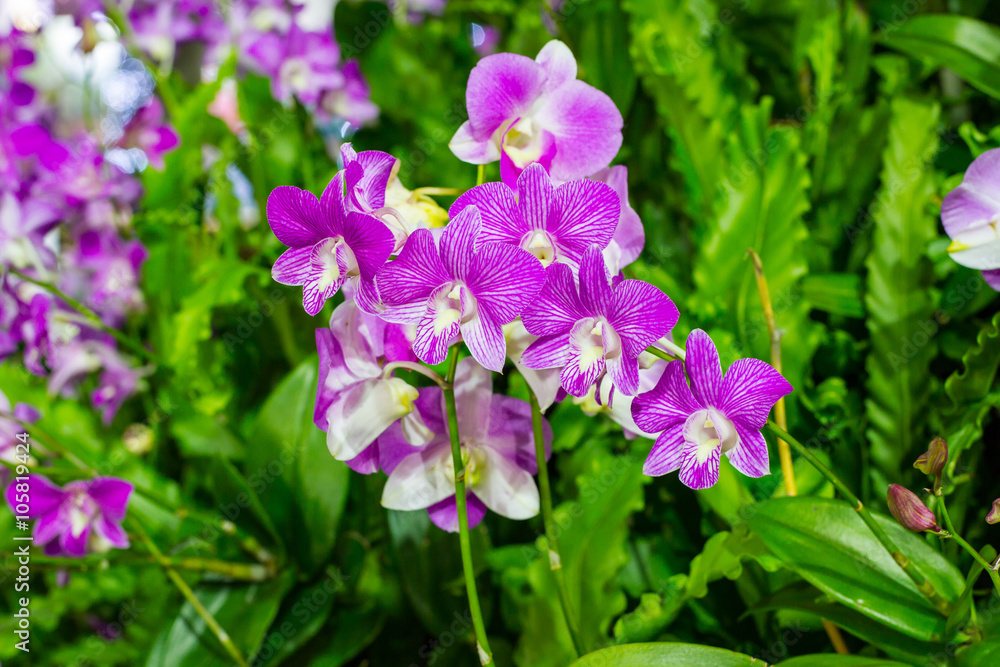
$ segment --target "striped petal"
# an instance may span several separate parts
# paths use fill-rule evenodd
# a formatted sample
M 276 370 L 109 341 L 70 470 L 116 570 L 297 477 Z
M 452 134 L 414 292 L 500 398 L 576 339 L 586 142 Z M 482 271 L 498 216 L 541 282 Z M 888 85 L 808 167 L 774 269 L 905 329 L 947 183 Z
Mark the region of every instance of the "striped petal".
M 681 467 L 685 443 L 683 438 L 684 422 L 679 422 L 659 434 L 643 466 L 643 474 L 650 476 L 661 476 L 674 472 Z
M 272 191 L 268 198 L 266 208 L 268 221 L 274 234 L 285 245 L 291 247 L 311 246 L 329 235 L 320 221 L 321 213 L 319 201 L 311 192 L 292 186 L 280 186 Z
M 707 333 L 699 329 L 695 329 L 689 334 L 685 348 L 686 354 L 685 364 L 687 372 L 691 380 L 691 391 L 702 405 L 720 407 L 719 398 L 723 381 L 723 377 L 717 348 Z
M 733 466 L 742 473 L 750 477 L 758 478 L 770 474 L 768 449 L 766 441 L 760 431 L 744 426 L 738 421 L 733 421 L 740 440 L 738 444 L 725 453 Z
M 699 405 L 687 384 L 684 373 L 684 362 L 677 360 L 668 363 L 656 386 L 650 391 L 639 394 L 632 403 L 632 416 L 639 428 L 648 433 L 655 433 L 683 422 L 692 414 L 704 408 Z
M 531 334 L 539 336 L 549 336 L 559 334 L 568 334 L 577 321 L 590 315 L 581 301 L 571 268 L 564 264 L 555 263 L 549 266 L 546 272 L 544 286 L 533 303 L 527 306 L 521 316 L 525 327 Z
M 740 359 L 733 363 L 727 372 L 719 394 L 719 401 L 716 405 L 730 420 L 740 421 L 757 430 L 761 429 L 766 423 L 769 412 L 777 400 L 793 391 L 793 387 L 770 365 L 758 359 Z M 687 353 L 690 355 L 690 342 Z

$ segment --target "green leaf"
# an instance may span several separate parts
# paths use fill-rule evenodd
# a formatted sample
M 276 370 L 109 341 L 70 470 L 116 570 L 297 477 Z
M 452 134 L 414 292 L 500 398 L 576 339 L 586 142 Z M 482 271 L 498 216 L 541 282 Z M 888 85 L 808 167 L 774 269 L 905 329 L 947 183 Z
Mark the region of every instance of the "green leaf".
M 310 661 L 306 667 L 343 667 L 377 638 L 381 632 L 386 619 L 386 613 L 376 606 L 368 606 L 360 609 L 338 609 L 329 623 L 330 633 L 329 641 L 323 646 L 322 653 Z
M 799 582 L 784 588 L 761 600 L 753 606 L 751 613 L 772 610 L 793 610 L 807 613 L 821 619 L 825 619 L 866 642 L 880 648 L 893 658 L 919 664 L 928 656 L 945 649 L 944 643 L 921 642 L 881 624 L 873 623 L 870 618 L 843 605 L 832 602 L 828 597 L 806 582 Z M 800 629 L 792 625 L 789 630 L 799 633 Z
M 349 480 L 349 468 L 331 456 L 325 444 L 325 435 L 313 422 L 317 377 L 317 361 L 314 357 L 302 363 L 276 387 L 265 403 L 250 430 L 246 465 L 248 482 L 257 492 L 287 546 L 307 571 L 314 571 L 326 562 L 333 548 L 340 519 L 346 502 Z
M 928 245 L 937 235 L 937 221 L 927 210 L 935 191 L 933 171 L 930 167 L 938 146 L 937 129 L 939 111 L 936 106 L 897 97 L 893 102 L 888 146 L 885 151 L 881 190 L 876 198 L 872 244 L 866 264 L 868 271 L 866 301 L 871 347 L 866 362 L 868 394 L 866 413 L 870 423 L 868 434 L 873 462 L 887 476 L 895 476 L 906 458 L 922 443 L 931 383 L 930 364 L 936 352 L 934 337 L 939 325 L 934 318 L 935 302 L 932 266 L 926 255 Z
M 818 654 L 797 657 L 782 661 L 782 667 L 905 667 L 904 663 L 860 656 L 828 654 Z
M 194 456 L 221 456 L 226 458 L 240 460 L 245 456 L 245 444 L 227 428 L 211 417 L 200 414 L 191 414 L 186 416 L 176 418 L 170 422 L 170 432 L 179 442 L 183 453 Z
M 1000 312 L 993 317 L 991 322 L 984 324 L 977 335 L 976 346 L 970 347 L 962 357 L 963 369 L 952 373 L 944 383 L 945 392 L 952 401 L 956 409 L 971 404 L 984 398 L 993 387 L 1000 361 Z
M 1000 99 L 1000 29 L 977 19 L 962 16 L 925 14 L 912 17 L 884 31 L 880 39 L 883 44 L 937 67 L 948 67 L 973 86 L 992 97 Z
M 774 555 L 805 579 L 834 599 L 880 623 L 920 641 L 941 641 L 945 630 L 945 620 L 926 599 L 874 536 L 849 504 L 843 501 L 802 497 L 785 497 L 762 502 L 748 521 L 749 528 L 760 536 Z M 964 579 L 960 572 L 922 539 L 898 525 L 894 520 L 875 514 L 875 520 L 879 522 L 909 560 L 947 601 L 955 601 L 964 589 Z
M 672 643 L 651 643 L 647 644 L 630 644 L 602 649 L 584 656 L 572 663 L 569 667 L 635 667 L 639 665 L 646 667 L 676 667 L 680 665 L 687 667 L 758 667 L 762 662 L 748 656 L 721 649 L 690 644 Z
M 805 299 L 811 303 L 814 308 L 834 314 L 855 318 L 864 318 L 864 305 L 861 294 L 861 279 L 859 275 L 844 273 L 832 273 L 806 276 L 802 283 L 802 292 Z
M 265 583 L 246 586 L 200 586 L 194 588 L 194 594 L 227 633 L 244 656 L 255 655 L 276 615 L 283 596 L 291 584 L 292 577 L 289 571 L 280 577 Z M 186 601 L 175 621 L 163 630 L 152 647 L 145 667 L 232 667 L 232 659 L 207 627 L 205 622 Z
M 958 667 L 993 667 L 1000 663 L 1000 639 L 991 639 L 975 643 L 959 651 L 956 656 Z

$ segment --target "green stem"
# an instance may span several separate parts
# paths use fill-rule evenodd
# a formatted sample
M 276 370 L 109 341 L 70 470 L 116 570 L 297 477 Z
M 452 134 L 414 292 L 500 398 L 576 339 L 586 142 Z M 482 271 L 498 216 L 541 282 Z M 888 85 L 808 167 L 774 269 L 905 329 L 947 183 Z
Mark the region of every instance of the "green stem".
M 247 663 L 242 654 L 229 635 L 221 626 L 212 614 L 201 602 L 187 583 L 172 566 L 170 559 L 166 558 L 145 530 L 136 520 L 129 521 L 141 539 L 175 585 L 199 615 L 237 665 L 241 667 L 248 667 Z
M 947 616 L 951 610 L 951 604 L 939 594 L 934 587 L 915 567 L 857 497 L 835 473 L 825 466 L 811 450 L 778 426 L 772 421 L 767 421 L 767 427 L 772 433 L 792 446 L 845 497 L 876 538 L 889 553 L 893 559 L 921 592 L 943 616 Z
M 658 348 L 651 346 L 644 351 L 654 356 L 664 360 L 671 361 L 675 360 L 677 357 L 673 356 L 669 353 Z
M 959 535 L 954 526 L 946 506 L 945 500 L 943 496 L 939 496 L 937 499 L 940 510 L 951 537 L 979 563 L 983 567 L 990 577 L 997 592 L 1000 596 L 1000 574 L 992 568 L 990 563 L 976 550 L 966 541 Z
M 551 491 L 546 462 L 542 413 L 535 392 L 529 392 L 532 412 L 532 421 L 539 485 L 541 510 L 546 536 L 550 569 L 555 580 L 562 610 L 568 630 L 578 657 L 584 655 L 586 651 L 582 642 L 571 610 L 569 593 L 562 564 L 562 560 L 557 540 L 557 528 L 553 515 Z
M 473 565 L 467 511 L 467 504 L 465 480 L 465 468 L 462 455 L 454 390 L 454 384 L 460 347 L 457 343 L 450 351 L 449 368 L 446 378 L 447 387 L 444 391 L 455 477 L 455 490 L 462 561 L 468 599 L 477 641 L 480 662 L 485 667 L 494 663 L 486 632 L 477 590 Z
M 157 356 L 145 348 L 139 343 L 133 340 L 119 331 L 106 325 L 99 316 L 82 303 L 71 297 L 54 285 L 31 277 L 15 269 L 9 269 L 9 272 L 19 278 L 44 289 L 57 297 L 79 313 L 86 319 L 89 325 L 113 337 L 117 341 L 134 353 L 159 366 L 164 366 Z
M 477 176 L 477 186 L 482 185 L 485 181 L 485 165 L 480 164 L 482 165 L 478 165 Z
M 32 555 L 32 562 L 41 565 L 46 565 L 63 569 L 92 570 L 100 570 L 112 565 L 162 565 L 165 560 L 172 568 L 197 572 L 214 574 L 227 579 L 252 582 L 264 582 L 272 576 L 266 567 L 258 564 L 233 562 L 213 559 L 193 558 L 166 558 L 162 560 L 154 557 L 129 556 L 113 558 L 87 559 L 40 556 Z M 0 554 L 0 559 L 5 561 L 14 557 L 14 554 Z

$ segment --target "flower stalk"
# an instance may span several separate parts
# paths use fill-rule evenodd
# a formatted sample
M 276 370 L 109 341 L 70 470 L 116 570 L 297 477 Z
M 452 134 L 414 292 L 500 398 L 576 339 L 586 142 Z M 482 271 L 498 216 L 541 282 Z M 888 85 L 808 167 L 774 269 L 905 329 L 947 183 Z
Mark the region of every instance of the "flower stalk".
M 836 474 L 820 461 L 818 457 L 804 445 L 769 419 L 766 426 L 774 435 L 786 441 L 835 487 L 853 507 L 868 528 L 918 589 L 942 615 L 947 616 L 951 610 L 951 605 L 909 560 L 894 541 L 858 498 Z
M 988 561 L 964 539 L 960 535 L 956 530 L 947 509 L 944 496 L 937 496 L 937 504 L 951 537 L 982 566 L 989 576 L 999 596 L 1000 594 L 1000 575 L 989 561 Z
M 448 371 L 445 379 L 447 386 L 444 392 L 455 477 L 455 493 L 459 528 L 460 546 L 468 600 L 477 642 L 477 647 L 481 664 L 486 667 L 494 663 L 486 632 L 475 579 L 468 522 L 465 477 L 465 467 L 462 457 L 456 405 L 453 385 L 458 364 L 459 344 L 451 347 Z
M 562 564 L 562 559 L 558 544 L 557 527 L 554 521 L 550 483 L 547 468 L 541 410 L 536 396 L 532 390 L 530 398 L 535 449 L 538 472 L 541 511 L 546 537 L 550 569 L 554 577 L 565 622 L 578 657 L 584 655 L 586 651 L 579 635 L 579 631 L 570 604 L 569 593 Z

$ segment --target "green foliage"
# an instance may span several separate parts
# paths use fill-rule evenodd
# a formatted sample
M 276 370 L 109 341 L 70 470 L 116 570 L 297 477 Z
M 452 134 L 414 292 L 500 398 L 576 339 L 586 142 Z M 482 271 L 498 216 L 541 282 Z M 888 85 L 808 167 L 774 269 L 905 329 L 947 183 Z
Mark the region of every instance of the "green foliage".
M 603 649 L 590 654 L 572 663 L 572 667 L 624 667 L 641 664 L 653 667 L 682 664 L 694 667 L 743 667 L 758 663 L 755 659 L 720 649 L 692 645 L 664 643 L 662 644 L 635 644 Z

